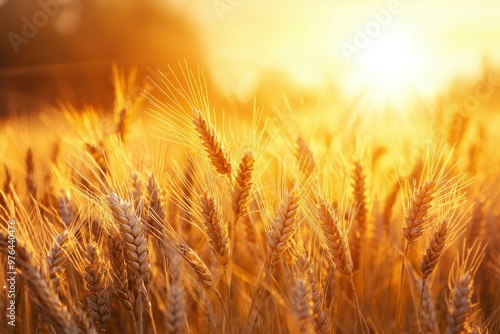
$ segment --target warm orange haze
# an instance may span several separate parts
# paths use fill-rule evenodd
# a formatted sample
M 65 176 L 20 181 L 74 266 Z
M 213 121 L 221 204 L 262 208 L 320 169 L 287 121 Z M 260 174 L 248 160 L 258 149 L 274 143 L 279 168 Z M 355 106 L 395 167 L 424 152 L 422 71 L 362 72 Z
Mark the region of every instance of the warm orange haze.
M 500 333 L 500 147 L 500 46 L 500 2 L 487 0 L 479 1 L 318 1 L 209 0 L 205 1 L 140 0 L 0 0 L 0 283 L 1 333 Z

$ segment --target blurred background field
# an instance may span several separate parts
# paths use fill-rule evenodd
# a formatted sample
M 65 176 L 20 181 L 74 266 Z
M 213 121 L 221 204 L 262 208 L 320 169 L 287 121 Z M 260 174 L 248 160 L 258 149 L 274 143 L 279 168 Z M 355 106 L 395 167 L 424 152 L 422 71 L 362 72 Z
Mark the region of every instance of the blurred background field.
M 391 1 L 369 2 L 358 0 L 347 4 L 336 1 L 315 1 L 307 4 L 299 1 L 217 1 L 134 0 L 114 1 L 70 0 L 24 1 L 2 0 L 0 4 L 0 77 L 1 115 L 37 110 L 41 106 L 52 106 L 58 101 L 68 102 L 79 108 L 87 103 L 110 110 L 113 100 L 113 90 L 111 82 L 111 66 L 114 62 L 123 68 L 137 70 L 137 90 L 141 89 L 148 77 L 158 80 L 158 70 L 167 70 L 167 66 L 186 60 L 191 67 L 200 66 L 204 71 L 213 99 L 220 99 L 221 106 L 243 114 L 252 104 L 255 96 L 259 104 L 282 103 L 284 93 L 294 106 L 309 108 L 321 103 L 325 106 L 334 104 L 342 110 L 350 108 L 355 100 L 367 113 L 371 109 L 384 110 L 388 104 L 396 104 L 400 109 L 411 108 L 419 103 L 435 106 L 436 101 L 452 100 L 470 92 L 481 79 L 496 72 L 500 51 L 495 39 L 500 29 L 498 18 L 500 7 L 497 1 L 464 1 L 458 5 L 451 1 Z M 480 105 L 485 109 L 498 106 L 498 90 Z M 374 32 L 365 45 L 358 33 Z M 36 19 L 40 26 L 26 27 L 27 22 L 33 24 Z

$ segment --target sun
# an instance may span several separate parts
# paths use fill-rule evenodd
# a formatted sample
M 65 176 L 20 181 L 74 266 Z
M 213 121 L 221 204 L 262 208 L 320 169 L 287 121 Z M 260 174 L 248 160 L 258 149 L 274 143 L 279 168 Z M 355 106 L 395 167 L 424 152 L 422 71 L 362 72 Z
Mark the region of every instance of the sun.
M 410 36 L 397 32 L 390 32 L 385 35 L 381 36 L 379 40 L 375 40 L 371 48 L 367 49 L 366 53 L 362 58 L 362 65 L 367 73 L 376 79 L 378 83 L 387 84 L 398 84 L 404 81 L 411 79 L 417 75 L 419 66 L 418 51 Z
M 367 47 L 363 49 L 355 64 L 355 73 L 358 89 L 369 95 L 371 105 L 375 108 L 383 109 L 389 106 L 396 110 L 404 110 L 415 96 L 426 90 L 424 78 L 428 75 L 428 58 L 418 39 L 410 30 L 399 27 L 384 32 L 372 39 Z

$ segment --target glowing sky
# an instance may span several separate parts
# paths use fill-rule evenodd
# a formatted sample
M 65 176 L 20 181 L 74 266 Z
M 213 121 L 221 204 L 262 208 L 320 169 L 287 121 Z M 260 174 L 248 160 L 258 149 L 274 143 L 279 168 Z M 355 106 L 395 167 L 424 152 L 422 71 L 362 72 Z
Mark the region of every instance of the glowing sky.
M 340 82 L 346 91 L 356 91 L 366 82 L 376 69 L 366 70 L 368 64 L 374 60 L 366 60 L 375 48 L 387 48 L 387 40 L 405 41 L 403 47 L 397 46 L 393 53 L 406 57 L 411 54 L 410 69 L 407 78 L 421 93 L 433 93 L 455 76 L 476 76 L 481 67 L 481 60 L 485 54 L 492 60 L 500 59 L 500 0 L 431 1 L 404 0 L 398 1 L 311 1 L 287 0 L 266 1 L 262 0 L 184 1 L 170 0 L 176 9 L 190 18 L 202 35 L 211 65 L 210 71 L 222 88 L 243 96 L 256 80 L 258 70 L 272 67 L 288 70 L 293 77 L 306 84 L 315 85 L 330 75 Z M 359 53 L 349 59 L 341 49 L 342 42 L 353 45 L 358 31 L 363 31 L 376 21 L 375 14 L 397 8 L 381 27 L 380 32 L 371 37 L 369 45 L 359 49 Z M 375 59 L 386 56 L 379 52 Z

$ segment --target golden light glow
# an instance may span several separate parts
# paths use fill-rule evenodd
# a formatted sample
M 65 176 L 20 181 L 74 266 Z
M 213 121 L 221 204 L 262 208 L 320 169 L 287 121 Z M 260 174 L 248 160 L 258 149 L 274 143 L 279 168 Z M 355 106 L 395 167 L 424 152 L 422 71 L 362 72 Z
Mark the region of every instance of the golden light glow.
M 363 66 L 369 76 L 374 76 L 378 83 L 385 84 L 397 84 L 403 81 L 414 79 L 418 74 L 419 64 L 420 59 L 414 44 L 412 42 L 411 37 L 397 32 L 394 32 L 374 41 L 373 47 L 368 50 L 363 58 Z
M 425 95 L 428 86 L 425 79 L 430 77 L 425 51 L 418 43 L 415 35 L 403 29 L 389 31 L 374 38 L 364 52 L 357 61 L 355 78 L 354 89 L 359 92 L 368 84 L 371 97 L 373 108 L 382 108 L 389 105 L 399 110 L 403 110 L 408 101 L 408 96 L 413 89 L 418 94 Z
M 208 47 L 207 51 L 210 61 L 210 71 L 216 83 L 226 92 L 236 91 L 239 99 L 252 100 L 255 87 L 248 84 L 248 76 L 258 78 L 265 69 L 277 68 L 286 70 L 299 84 L 317 88 L 325 85 L 325 77 L 317 73 L 332 73 L 332 79 L 347 96 L 356 96 L 371 81 L 377 82 L 375 95 L 400 95 L 401 86 L 407 84 L 419 94 L 431 98 L 445 90 L 453 79 L 465 76 L 469 78 L 480 75 L 481 61 L 485 54 L 496 60 L 500 59 L 499 47 L 493 43 L 488 43 L 500 29 L 500 22 L 497 18 L 500 11 L 500 1 L 486 1 L 479 6 L 470 0 L 462 1 L 458 7 L 455 2 L 448 0 L 440 2 L 439 6 L 430 1 L 399 1 L 398 9 L 380 30 L 380 34 L 372 40 L 369 47 L 361 49 L 350 63 L 339 48 L 342 43 L 353 43 L 357 30 L 364 30 L 368 23 L 376 20 L 376 14 L 390 9 L 390 1 L 374 4 L 368 1 L 357 0 L 344 4 L 323 1 L 311 6 L 297 0 L 269 2 L 256 0 L 251 3 L 246 1 L 230 2 L 222 17 L 218 16 L 210 2 L 198 2 L 197 6 L 196 24 Z

